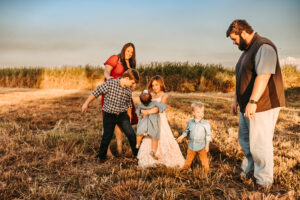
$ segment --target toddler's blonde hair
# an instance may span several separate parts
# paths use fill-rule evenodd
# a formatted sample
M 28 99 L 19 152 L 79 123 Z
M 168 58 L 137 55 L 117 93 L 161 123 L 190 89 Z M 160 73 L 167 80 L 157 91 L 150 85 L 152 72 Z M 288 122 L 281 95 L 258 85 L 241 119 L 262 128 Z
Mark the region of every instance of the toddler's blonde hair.
M 191 104 L 192 109 L 193 111 L 195 107 L 202 108 L 204 108 L 204 104 L 201 102 L 195 102 Z

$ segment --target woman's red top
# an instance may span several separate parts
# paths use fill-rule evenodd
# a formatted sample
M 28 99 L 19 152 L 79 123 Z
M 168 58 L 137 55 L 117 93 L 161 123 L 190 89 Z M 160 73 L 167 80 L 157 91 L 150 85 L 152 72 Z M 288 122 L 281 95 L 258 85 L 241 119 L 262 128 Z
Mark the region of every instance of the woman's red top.
M 121 77 L 125 71 L 124 67 L 121 62 L 118 56 L 117 55 L 113 55 L 103 64 L 105 65 L 109 65 L 113 67 L 113 69 L 111 70 L 110 77 L 111 75 L 114 79 L 117 78 Z M 131 124 L 137 124 L 138 120 L 138 118 L 136 114 L 136 110 L 132 99 L 132 111 L 131 116 L 132 114 Z M 102 108 L 103 107 L 104 101 L 104 95 L 102 95 L 101 104 Z M 102 114 L 104 114 L 103 112 L 102 110 Z M 105 80 L 106 82 L 106 79 Z
M 125 70 L 118 56 L 116 55 L 114 55 L 110 57 L 104 64 L 105 65 L 109 65 L 113 67 L 112 71 L 111 69 L 111 73 L 110 75 L 114 78 L 118 78 L 122 76 L 125 71 Z

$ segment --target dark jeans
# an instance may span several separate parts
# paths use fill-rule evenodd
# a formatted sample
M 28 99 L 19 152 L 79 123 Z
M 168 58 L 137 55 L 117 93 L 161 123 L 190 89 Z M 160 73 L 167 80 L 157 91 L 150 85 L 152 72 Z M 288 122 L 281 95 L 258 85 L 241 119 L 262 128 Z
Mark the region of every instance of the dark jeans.
M 128 139 L 134 156 L 137 156 L 138 150 L 136 147 L 136 136 L 130 122 L 130 119 L 126 111 L 118 114 L 113 114 L 105 112 L 104 113 L 103 122 L 104 134 L 103 134 L 100 146 L 99 155 L 98 155 L 101 159 L 105 159 L 106 157 L 108 147 L 113 135 L 116 124 L 117 124 L 124 133 Z

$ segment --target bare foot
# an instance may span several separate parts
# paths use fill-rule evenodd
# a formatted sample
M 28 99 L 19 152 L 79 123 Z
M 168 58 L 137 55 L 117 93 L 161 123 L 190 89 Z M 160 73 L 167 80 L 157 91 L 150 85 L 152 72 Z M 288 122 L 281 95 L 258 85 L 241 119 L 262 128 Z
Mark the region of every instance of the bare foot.
M 153 152 L 155 151 L 151 151 L 150 154 L 155 160 L 158 160 L 158 157 L 154 154 L 157 154 Z

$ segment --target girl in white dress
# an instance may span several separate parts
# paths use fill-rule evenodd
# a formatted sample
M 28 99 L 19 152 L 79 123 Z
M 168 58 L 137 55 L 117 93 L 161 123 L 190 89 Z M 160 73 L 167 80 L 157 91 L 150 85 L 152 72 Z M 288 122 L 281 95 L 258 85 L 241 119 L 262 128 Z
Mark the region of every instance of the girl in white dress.
M 160 164 L 164 165 L 168 167 L 178 167 L 182 168 L 185 163 L 185 160 L 182 154 L 178 144 L 175 139 L 172 132 L 167 120 L 165 111 L 164 113 L 159 113 L 160 117 L 160 139 L 158 143 L 157 151 L 155 155 L 151 155 L 152 145 L 151 138 L 147 137 L 143 139 L 141 146 L 140 146 L 137 158 L 138 158 L 138 167 L 152 167 Z M 157 75 L 153 77 L 150 81 L 148 86 L 148 90 L 154 92 L 154 97 L 153 95 L 152 101 L 156 101 L 163 104 L 167 104 L 168 94 L 164 93 L 165 87 L 162 77 Z M 157 107 L 150 109 L 141 111 L 144 116 L 148 116 L 150 114 L 154 113 L 158 113 L 158 108 Z

